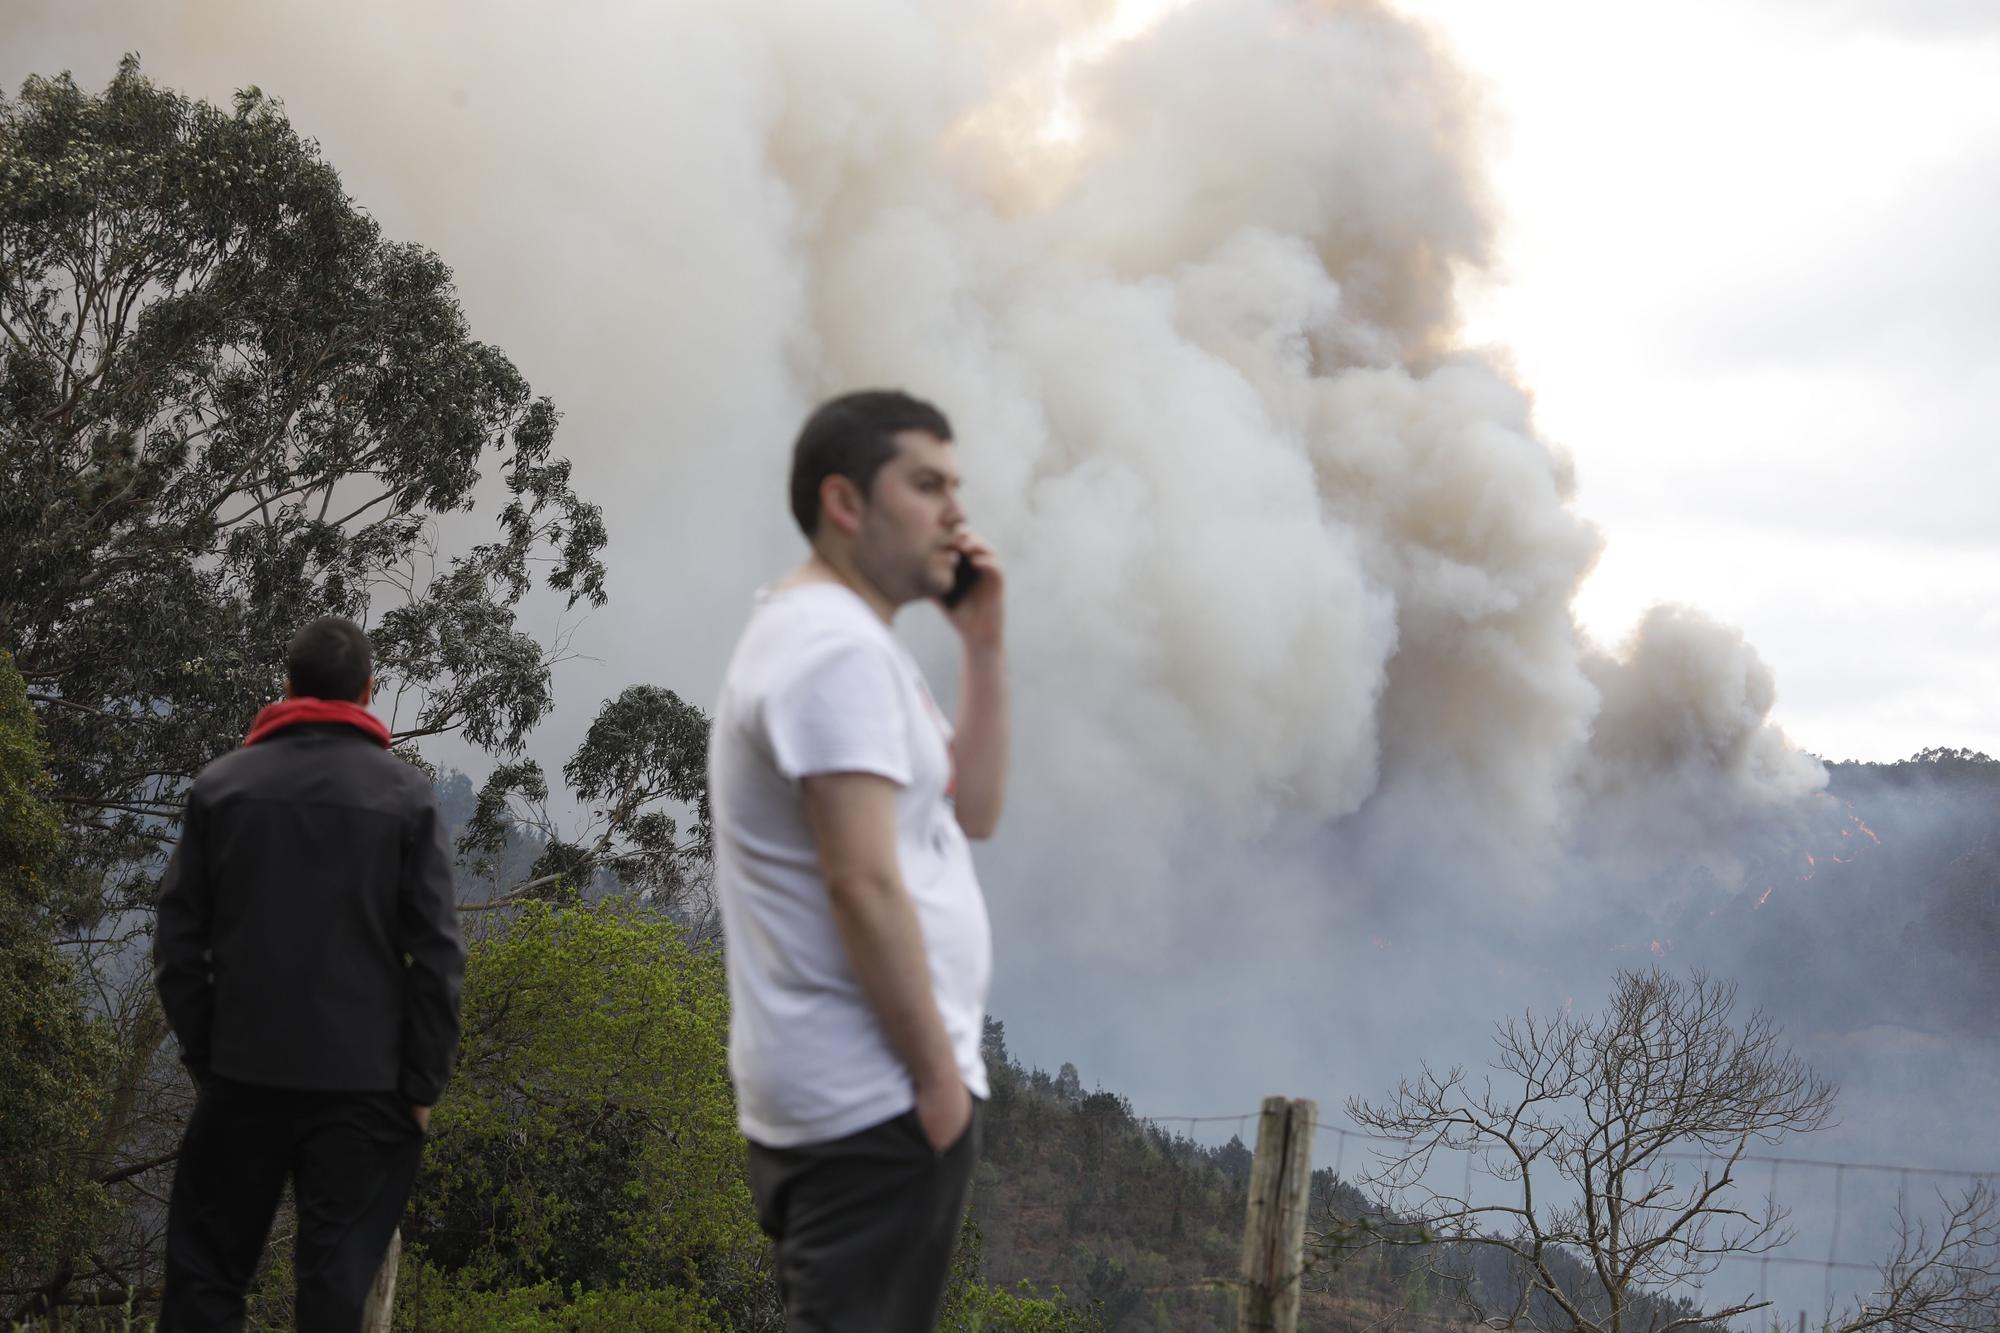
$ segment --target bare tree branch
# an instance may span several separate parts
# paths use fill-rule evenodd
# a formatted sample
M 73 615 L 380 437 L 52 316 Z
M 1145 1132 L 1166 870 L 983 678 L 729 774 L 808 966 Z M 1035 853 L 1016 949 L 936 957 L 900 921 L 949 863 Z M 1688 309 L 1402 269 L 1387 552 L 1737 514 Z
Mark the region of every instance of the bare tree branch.
M 1770 1200 L 1758 1211 L 1736 1203 L 1737 1169 L 1750 1143 L 1815 1131 L 1828 1121 L 1834 1090 L 1797 1059 L 1761 1012 L 1735 1019 L 1735 987 L 1698 972 L 1686 980 L 1654 972 L 1620 974 L 1607 1010 L 1594 1020 L 1526 1015 L 1497 1027 L 1493 1078 L 1475 1088 L 1460 1069 L 1439 1077 L 1427 1068 L 1383 1104 L 1349 1103 L 1355 1121 L 1392 1139 L 1363 1177 L 1418 1234 L 1502 1255 L 1514 1285 L 1511 1312 L 1477 1316 L 1495 1328 L 1525 1327 L 1623 1333 L 1636 1301 L 1697 1285 L 1728 1254 L 1759 1254 L 1788 1239 L 1784 1213 Z M 1467 1153 L 1483 1175 L 1504 1187 L 1498 1199 L 1463 1198 L 1438 1180 L 1438 1152 Z M 1764 1308 L 1769 1301 L 1748 1298 L 1725 1307 L 1687 1310 L 1667 1321 L 1672 1328 L 1725 1319 Z M 1694 1172 L 1677 1165 L 1668 1151 L 1678 1146 L 1709 1149 L 1720 1163 Z

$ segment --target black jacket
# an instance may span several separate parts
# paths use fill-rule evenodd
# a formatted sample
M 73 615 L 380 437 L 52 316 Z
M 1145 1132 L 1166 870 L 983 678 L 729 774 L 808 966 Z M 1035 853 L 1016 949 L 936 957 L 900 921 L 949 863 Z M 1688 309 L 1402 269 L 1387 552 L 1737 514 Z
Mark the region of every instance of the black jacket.
M 445 829 L 429 779 L 354 728 L 337 722 L 294 725 L 207 765 L 190 788 L 182 837 L 167 870 L 159 903 L 154 952 L 156 986 L 186 1062 L 199 1078 L 211 1072 L 244 1083 L 330 1091 L 397 1091 L 414 1104 L 432 1104 L 442 1092 L 454 1063 L 465 952 L 457 920 Z

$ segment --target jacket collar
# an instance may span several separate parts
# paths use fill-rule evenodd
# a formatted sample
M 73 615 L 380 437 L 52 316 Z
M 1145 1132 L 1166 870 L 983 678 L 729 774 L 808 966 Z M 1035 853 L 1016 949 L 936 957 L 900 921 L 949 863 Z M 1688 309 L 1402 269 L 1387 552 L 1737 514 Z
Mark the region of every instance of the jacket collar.
M 348 725 L 360 731 L 385 749 L 391 745 L 391 737 L 386 725 L 367 709 L 353 702 L 307 697 L 294 697 L 271 703 L 260 710 L 243 742 L 246 747 L 257 743 L 287 728 L 312 723 L 335 723 Z

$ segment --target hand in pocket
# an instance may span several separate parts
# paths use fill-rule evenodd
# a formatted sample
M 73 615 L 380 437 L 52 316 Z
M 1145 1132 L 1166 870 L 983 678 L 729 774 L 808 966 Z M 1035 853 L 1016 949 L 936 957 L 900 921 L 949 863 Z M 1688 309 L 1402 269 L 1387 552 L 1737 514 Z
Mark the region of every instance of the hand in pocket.
M 961 1080 L 955 1077 L 928 1088 L 918 1088 L 916 1112 L 926 1140 L 936 1153 L 942 1154 L 957 1142 L 969 1127 L 972 1116 L 971 1096 Z

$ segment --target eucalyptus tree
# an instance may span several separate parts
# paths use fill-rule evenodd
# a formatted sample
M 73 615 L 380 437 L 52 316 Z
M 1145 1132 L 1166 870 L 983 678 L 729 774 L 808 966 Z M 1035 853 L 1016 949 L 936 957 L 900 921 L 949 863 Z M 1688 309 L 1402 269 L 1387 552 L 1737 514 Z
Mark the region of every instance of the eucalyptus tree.
M 129 55 L 102 93 L 85 92 L 69 75 L 31 78 L 0 107 L 0 649 L 13 656 L 47 745 L 50 803 L 59 814 L 59 850 L 45 874 L 32 921 L 80 965 L 121 1048 L 84 1155 L 90 1176 L 127 1192 L 116 1224 L 83 1251 L 50 1256 L 51 1271 L 16 1309 L 140 1297 L 156 1265 L 160 1221 L 146 1173 L 170 1160 L 184 1107 L 140 957 L 161 853 L 174 839 L 186 780 L 237 741 L 254 710 L 279 692 L 283 644 L 299 622 L 330 611 L 370 622 L 385 705 L 400 745 L 447 732 L 508 756 L 552 706 L 552 649 L 521 628 L 516 612 L 537 583 L 571 606 L 604 602 L 604 525 L 553 448 L 559 415 L 499 350 L 473 338 L 445 262 L 421 246 L 389 240 L 279 103 L 252 87 L 223 108 L 151 83 Z M 484 539 L 440 535 L 443 516 L 483 505 L 493 521 Z
M 46 732 L 75 867 L 90 876 L 77 915 L 146 900 L 153 852 L 171 837 L 182 783 L 240 736 L 247 716 L 276 693 L 283 643 L 297 623 L 326 612 L 372 617 L 381 674 L 400 739 L 457 731 L 477 746 L 514 750 L 551 705 L 550 653 L 515 621 L 535 574 L 571 603 L 604 601 L 603 524 L 552 450 L 558 415 L 499 350 L 472 338 L 445 262 L 420 246 L 389 241 L 277 102 L 249 88 L 227 110 L 152 84 L 129 55 L 103 94 L 86 94 L 70 76 L 31 79 L 0 107 L 0 521 L 9 539 L 0 577 L 0 646 L 12 650 Z M 491 493 L 498 513 L 493 538 L 455 555 L 439 554 L 436 520 Z
M 571 801 L 585 811 L 569 826 L 551 814 L 549 780 L 538 762 L 525 758 L 497 765 L 481 789 L 459 844 L 476 869 L 492 880 L 496 859 L 524 829 L 538 841 L 541 849 L 522 877 L 497 883 L 492 897 L 466 905 L 467 910 L 500 910 L 534 899 L 574 900 L 595 882 L 609 882 L 637 900 L 673 913 L 705 940 L 717 929 L 709 886 L 713 850 L 706 773 L 709 718 L 670 689 L 640 683 L 606 701 L 562 771 Z

